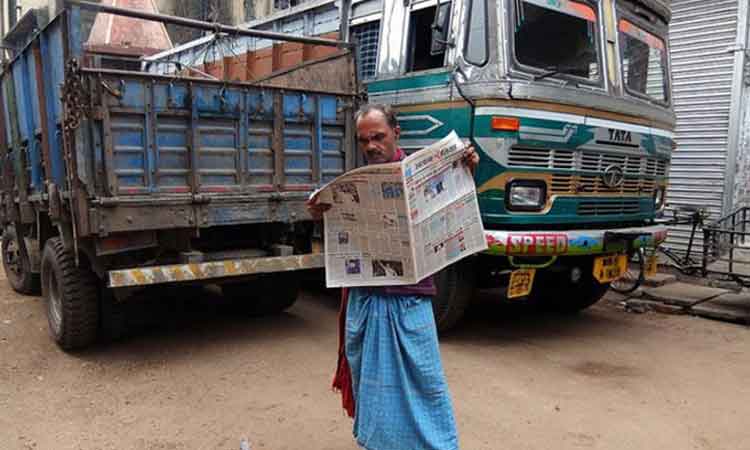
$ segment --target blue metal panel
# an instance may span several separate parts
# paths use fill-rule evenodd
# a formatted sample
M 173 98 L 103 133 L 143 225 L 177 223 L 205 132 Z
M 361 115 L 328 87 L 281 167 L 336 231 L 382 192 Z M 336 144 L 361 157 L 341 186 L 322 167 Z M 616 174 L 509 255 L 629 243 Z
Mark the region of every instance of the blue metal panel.
M 42 48 L 43 64 L 45 64 L 45 90 L 51 95 L 48 95 L 48 102 L 52 101 L 53 109 L 54 113 L 49 117 L 53 124 L 57 124 L 61 122 L 63 114 L 62 101 L 59 94 L 59 90 L 64 81 L 65 75 L 65 60 L 63 42 L 63 30 L 62 21 L 58 19 L 46 31 L 43 35 L 42 42 Z M 49 83 L 46 82 L 47 78 L 49 78 Z
M 322 183 L 327 182 L 344 173 L 345 169 L 344 128 L 344 122 L 338 118 L 339 101 L 336 97 L 330 96 L 320 96 L 320 110 L 322 126 L 322 136 L 320 140 L 321 178 Z
M 37 137 L 36 131 L 40 128 L 39 108 L 36 79 L 35 63 L 32 48 L 28 47 L 24 53 L 23 57 L 16 61 L 16 64 L 21 64 L 23 71 L 22 86 L 24 95 L 19 95 L 20 101 L 24 106 L 26 117 L 25 126 L 27 128 L 25 133 L 28 139 L 27 146 L 27 164 L 29 167 L 29 180 L 31 189 L 36 192 L 41 192 L 43 186 L 41 160 L 41 142 Z
M 336 97 L 330 96 L 320 96 L 320 100 L 321 120 L 327 123 L 336 122 L 337 118 L 338 101 Z
M 64 186 L 65 174 L 61 136 L 57 131 L 57 126 L 62 116 L 62 109 L 60 97 L 57 93 L 62 80 L 63 63 L 62 58 L 62 42 L 60 22 L 58 19 L 41 35 L 40 48 L 42 58 L 44 87 L 47 117 L 49 123 L 47 131 L 50 148 L 50 162 L 52 173 L 46 175 L 58 186 Z
M 39 99 L 37 82 L 37 74 L 36 63 L 33 50 L 30 47 L 26 52 L 25 56 L 26 62 L 26 67 L 29 75 L 28 80 L 30 93 L 29 98 L 32 114 L 32 121 L 35 132 L 40 129 L 41 125 L 40 104 L 38 100 Z
M 68 46 L 70 54 L 70 58 L 75 58 L 82 62 L 83 52 L 83 40 L 81 34 L 82 25 L 81 14 L 81 9 L 77 6 L 73 6 L 69 9 L 68 34 L 69 41 Z
M 239 162 L 238 166 L 240 174 L 240 181 L 244 189 L 248 181 L 248 164 L 249 154 L 248 156 L 249 138 L 248 130 L 249 124 L 249 117 L 247 91 L 242 91 L 241 109 L 241 115 L 238 122 L 239 128 L 239 140 L 238 144 L 239 148 L 238 154 L 239 158 Z
M 314 98 L 305 94 L 288 94 L 284 96 L 284 117 L 288 120 L 307 121 L 311 120 L 315 110 Z
M 23 117 L 17 113 L 16 93 L 14 86 L 13 66 L 10 69 L 10 76 L 6 76 L 3 80 L 2 86 L 4 93 L 4 100 L 6 107 L 10 133 L 9 146 L 9 155 L 13 165 L 13 171 L 16 178 L 23 177 L 26 169 L 23 164 L 23 155 L 20 148 L 19 127 L 19 117 Z M 20 183 L 17 182 L 15 186 L 20 187 Z
M 144 116 L 145 124 L 144 122 L 145 129 L 144 136 L 145 138 L 144 147 L 146 151 L 147 167 L 146 177 L 149 188 L 152 192 L 156 189 L 155 182 L 155 174 L 157 163 L 157 155 L 158 153 L 154 144 L 155 138 L 152 131 L 154 123 L 159 121 L 156 118 L 156 114 L 152 113 L 154 93 L 153 92 L 153 84 L 143 87 L 147 91 L 146 108 L 146 112 Z
M 158 156 L 157 176 L 156 183 L 159 188 L 166 191 L 172 191 L 187 192 L 190 187 L 190 162 L 188 145 L 190 132 L 188 119 L 180 117 L 167 117 L 161 116 L 157 123 L 157 134 L 156 141 Z
M 38 147 L 35 140 L 32 108 L 30 104 L 31 93 L 29 79 L 29 72 L 27 64 L 27 54 L 32 51 L 29 47 L 16 60 L 12 62 L 11 73 L 13 77 L 13 86 L 15 90 L 15 103 L 19 136 L 17 142 L 13 143 L 16 147 L 17 157 L 24 159 L 26 176 L 30 189 L 40 186 L 40 173 L 39 166 L 40 160 Z
M 112 114 L 111 121 L 114 163 L 114 169 L 120 191 L 124 193 L 134 193 L 147 187 L 145 135 L 144 120 L 143 116 L 137 115 L 120 115 Z
M 238 187 L 240 183 L 239 176 L 239 143 L 237 122 L 232 120 L 201 118 L 199 125 L 198 162 L 201 190 L 215 191 Z
M 169 83 L 165 84 L 157 84 L 154 88 L 154 107 L 157 112 L 161 112 L 173 109 L 183 109 L 188 107 L 189 101 L 188 89 L 184 84 Z
M 274 187 L 276 158 L 272 148 L 274 129 L 274 97 L 276 88 L 247 88 L 192 81 L 192 88 L 183 80 L 153 83 L 147 79 L 123 76 L 103 80 L 122 91 L 122 98 L 109 96 L 109 118 L 113 143 L 114 177 L 122 194 L 141 194 L 149 192 L 189 192 L 196 177 L 197 191 L 216 192 L 268 189 Z M 344 122 L 338 97 L 329 95 L 287 93 L 281 96 L 283 123 L 281 141 L 283 180 L 283 189 L 300 190 L 331 179 L 344 172 Z
M 283 110 L 285 121 L 283 135 L 284 157 L 284 177 L 286 186 L 314 184 L 313 159 L 317 153 L 313 147 L 313 133 L 315 121 L 315 98 L 304 94 L 288 94 L 283 97 Z
M 250 185 L 265 185 L 269 186 L 273 184 L 274 166 L 274 160 L 271 145 L 273 129 L 272 122 L 268 122 L 252 121 L 249 128 L 248 151 L 248 165 L 249 181 Z
M 323 120 L 323 111 L 326 106 L 326 102 L 323 96 L 317 96 L 314 128 L 315 140 L 317 146 L 314 157 L 317 162 L 318 172 L 314 181 L 320 182 L 322 178 L 322 169 L 324 161 L 323 160 L 324 156 L 322 151 L 323 141 L 323 130 L 322 126 Z
M 197 90 L 197 100 L 198 112 L 203 113 L 233 114 L 239 112 L 242 95 L 240 90 L 236 89 L 229 89 L 221 87 L 211 86 L 209 87 L 199 87 Z
M 250 90 L 247 95 L 248 101 L 248 110 L 251 120 L 273 120 L 273 92 L 269 90 Z
M 28 91 L 25 80 L 29 76 L 25 73 L 24 66 L 24 58 L 20 58 L 13 62 L 11 70 L 13 81 L 13 86 L 15 90 L 15 103 L 17 114 L 17 118 L 20 143 L 28 140 L 31 133 L 31 121 L 27 98 Z
M 273 184 L 274 172 L 274 159 L 272 150 L 273 118 L 274 114 L 273 99 L 273 92 L 269 90 L 259 90 L 251 89 L 247 95 L 247 107 L 249 119 L 248 134 L 248 183 L 252 186 L 260 186 L 269 187 Z
M 303 184 L 313 184 L 312 160 L 314 152 L 312 145 L 312 128 L 311 124 L 301 124 L 287 123 L 284 128 L 284 172 L 286 185 Z
M 146 101 L 145 97 L 146 87 L 141 80 L 124 80 L 117 86 L 112 86 L 119 90 L 123 97 L 119 99 L 119 106 L 130 108 L 143 109 Z

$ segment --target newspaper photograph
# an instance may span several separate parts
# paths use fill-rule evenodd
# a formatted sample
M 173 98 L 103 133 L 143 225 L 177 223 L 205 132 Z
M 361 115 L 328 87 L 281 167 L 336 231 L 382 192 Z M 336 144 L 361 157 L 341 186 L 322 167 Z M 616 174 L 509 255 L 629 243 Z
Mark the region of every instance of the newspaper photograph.
M 462 162 L 465 146 L 453 131 L 449 136 L 399 162 L 362 167 L 351 171 L 326 184 L 313 194 L 322 203 L 329 203 L 332 207 L 324 213 L 324 233 L 326 281 L 328 287 L 383 286 L 414 284 L 462 258 L 487 248 L 473 178 L 469 170 Z

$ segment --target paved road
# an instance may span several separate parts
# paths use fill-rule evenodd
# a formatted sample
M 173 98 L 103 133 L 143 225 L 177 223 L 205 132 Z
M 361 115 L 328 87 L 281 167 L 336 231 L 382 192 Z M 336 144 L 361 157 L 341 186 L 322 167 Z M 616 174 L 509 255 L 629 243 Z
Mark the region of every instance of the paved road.
M 238 449 L 240 437 L 247 436 L 255 449 L 313 449 L 354 450 L 350 422 L 339 408 L 338 398 L 328 390 L 336 351 L 336 297 L 318 292 L 308 291 L 287 314 L 267 319 L 240 319 L 213 292 L 168 292 L 150 300 L 147 325 L 126 340 L 73 355 L 64 354 L 48 339 L 43 306 L 38 299 L 12 294 L 5 280 L 0 278 L 0 449 Z M 635 315 L 621 311 L 614 302 L 603 302 L 578 317 L 560 318 L 486 303 L 487 298 L 458 330 L 442 340 L 443 357 L 456 408 L 463 450 L 532 449 L 750 449 L 750 333 L 745 327 L 682 316 L 667 316 L 654 313 Z M 171 308 L 156 307 L 167 301 Z

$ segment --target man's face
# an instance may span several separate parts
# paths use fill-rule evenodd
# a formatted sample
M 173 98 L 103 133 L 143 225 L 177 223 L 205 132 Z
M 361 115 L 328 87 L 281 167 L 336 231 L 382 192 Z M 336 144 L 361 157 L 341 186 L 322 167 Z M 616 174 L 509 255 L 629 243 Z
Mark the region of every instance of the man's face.
M 372 111 L 360 117 L 356 125 L 357 131 L 357 138 L 359 150 L 362 152 L 368 164 L 375 164 L 392 162 L 397 150 L 397 143 L 400 132 L 400 127 L 391 128 L 387 122 L 386 117 L 379 111 Z

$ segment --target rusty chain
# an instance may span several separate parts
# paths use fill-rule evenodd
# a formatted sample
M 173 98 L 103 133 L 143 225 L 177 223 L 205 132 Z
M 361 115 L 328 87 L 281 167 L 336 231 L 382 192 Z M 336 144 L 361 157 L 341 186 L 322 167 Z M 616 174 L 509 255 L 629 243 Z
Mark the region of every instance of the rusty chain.
M 66 71 L 65 82 L 62 86 L 62 99 L 65 113 L 63 123 L 63 127 L 65 132 L 73 131 L 79 127 L 83 117 L 88 115 L 89 105 L 89 92 L 85 89 L 84 76 L 80 69 L 80 62 L 75 58 L 71 58 L 66 65 Z

